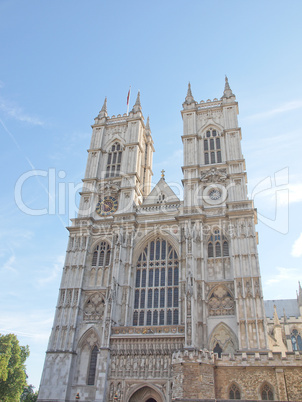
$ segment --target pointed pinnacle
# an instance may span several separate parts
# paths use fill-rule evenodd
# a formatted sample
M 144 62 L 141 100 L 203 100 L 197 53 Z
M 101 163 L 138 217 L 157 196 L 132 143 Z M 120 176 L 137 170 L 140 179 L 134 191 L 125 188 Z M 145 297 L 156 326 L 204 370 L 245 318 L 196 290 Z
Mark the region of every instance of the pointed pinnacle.
M 191 89 L 191 86 L 190 81 L 188 84 L 187 97 L 193 97 Z
M 230 88 L 227 75 L 225 75 L 225 90 L 228 90 L 226 89 L 230 90 Z
M 135 106 L 141 106 L 140 99 L 140 91 L 138 91 L 137 98 L 136 99 Z
M 101 112 L 103 112 L 107 113 L 107 97 L 105 97 L 104 103 L 102 107 Z
M 150 130 L 150 127 L 149 116 L 147 117 L 146 128 L 148 130 Z
M 190 81 L 188 84 L 188 88 L 187 93 L 184 104 L 189 105 L 194 103 L 194 104 L 196 103 L 192 94 Z
M 280 323 L 277 312 L 276 307 L 276 305 L 274 305 L 274 316 L 273 314 L 274 325 L 280 325 Z
M 232 92 L 232 91 L 229 84 L 227 76 L 225 74 L 225 85 L 224 92 L 222 98 L 229 98 L 235 96 Z

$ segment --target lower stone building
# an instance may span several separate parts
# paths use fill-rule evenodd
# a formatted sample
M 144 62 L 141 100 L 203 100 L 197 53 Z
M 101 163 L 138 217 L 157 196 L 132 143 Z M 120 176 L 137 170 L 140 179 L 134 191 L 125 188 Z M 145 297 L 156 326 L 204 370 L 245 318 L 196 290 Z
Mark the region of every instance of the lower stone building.
M 247 196 L 245 164 L 241 149 L 241 130 L 237 121 L 238 104 L 226 78 L 224 92 L 220 99 L 196 102 L 189 85 L 181 113 L 183 120 L 183 179 L 184 199 L 180 201 L 166 179 L 164 172 L 156 185 L 151 189 L 153 145 L 149 120 L 143 117 L 139 92 L 131 113 L 108 117 L 106 100 L 94 122 L 78 216 L 68 229 L 70 233 L 54 322 L 45 359 L 38 401 L 49 402 L 93 401 L 150 402 L 225 400 L 229 399 L 295 401 L 302 401 L 302 339 L 302 291 L 300 285 L 298 300 L 263 301 L 255 225 L 257 218 L 253 203 Z

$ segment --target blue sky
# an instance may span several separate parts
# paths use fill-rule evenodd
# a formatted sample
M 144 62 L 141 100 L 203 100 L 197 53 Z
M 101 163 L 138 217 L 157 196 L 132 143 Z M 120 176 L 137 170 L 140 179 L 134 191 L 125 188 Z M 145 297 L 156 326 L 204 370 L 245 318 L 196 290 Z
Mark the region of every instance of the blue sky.
M 132 88 L 130 104 L 134 104 L 137 91 L 141 90 L 141 101 L 145 117 L 149 116 L 156 152 L 154 156 L 154 182 L 159 181 L 161 169 L 165 169 L 167 182 L 179 184 L 181 179 L 182 151 L 182 122 L 180 112 L 190 80 L 196 101 L 218 98 L 222 95 L 225 73 L 239 102 L 239 120 L 243 137 L 242 145 L 247 167 L 250 194 L 258 210 L 259 253 L 265 299 L 294 298 L 301 275 L 302 250 L 301 207 L 302 199 L 301 142 L 302 89 L 301 78 L 301 23 L 302 1 L 296 1 L 175 1 L 114 1 L 42 0 L 30 1 L 0 0 L 0 47 L 1 53 L 0 76 L 1 191 L 0 268 L 0 333 L 13 332 L 18 335 L 21 343 L 30 345 L 31 355 L 27 364 L 29 381 L 38 387 L 54 313 L 68 236 L 65 228 L 74 214 L 74 190 L 80 186 L 84 173 L 91 132 L 91 126 L 107 95 L 109 115 L 126 113 L 126 97 L 130 84 Z M 22 187 L 22 202 L 16 190 L 28 171 L 28 178 Z M 47 210 L 35 215 L 25 213 L 22 204 L 33 210 Z M 51 176 L 55 176 L 55 189 L 48 188 Z M 30 176 L 35 168 L 40 176 Z

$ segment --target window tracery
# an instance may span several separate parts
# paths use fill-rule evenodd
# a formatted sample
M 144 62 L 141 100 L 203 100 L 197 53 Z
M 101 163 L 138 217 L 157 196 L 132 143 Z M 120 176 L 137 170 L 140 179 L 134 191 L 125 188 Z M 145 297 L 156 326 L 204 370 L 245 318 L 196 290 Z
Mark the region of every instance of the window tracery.
M 239 389 L 236 384 L 232 384 L 229 391 L 229 399 L 235 399 L 240 400 L 241 398 L 240 390 Z
M 204 140 L 204 163 L 207 164 L 222 163 L 221 150 L 221 143 L 218 132 L 214 129 L 210 128 L 210 129 L 206 131 L 206 137 Z
M 122 158 L 122 148 L 120 143 L 119 142 L 115 142 L 108 153 L 107 163 L 106 170 L 106 178 L 112 177 L 116 177 L 120 175 L 121 162 Z
M 135 283 L 134 301 L 133 326 L 154 325 L 169 325 L 178 324 L 179 316 L 179 307 L 178 303 L 179 295 L 179 263 L 177 253 L 168 241 L 158 238 L 148 244 L 140 255 L 137 264 Z
M 96 366 L 97 360 L 98 349 L 95 345 L 91 352 L 90 359 L 88 374 L 88 379 L 87 384 L 90 385 L 94 385 L 95 381 Z
M 299 330 L 293 329 L 291 333 L 291 339 L 293 350 L 293 351 L 302 350 L 302 339 L 298 331 Z
M 220 234 L 220 230 L 216 229 L 212 235 L 210 237 L 208 243 L 208 258 L 215 258 L 228 257 L 229 255 L 229 245 L 226 237 L 225 236 Z
M 94 267 L 104 267 L 109 265 L 110 263 L 110 246 L 107 242 L 104 241 L 95 247 L 93 254 L 92 263 L 93 268 Z
M 261 389 L 261 400 L 274 400 L 274 395 L 273 390 L 271 386 L 267 384 L 264 384 Z
M 99 294 L 100 293 L 95 293 L 95 294 L 89 297 L 85 304 L 84 309 L 84 320 L 99 320 L 103 317 L 105 308 L 105 301 L 103 295 Z
M 208 305 L 209 307 L 209 315 L 211 316 L 224 315 L 233 315 L 234 313 L 234 301 L 233 297 L 231 293 L 225 286 L 221 285 L 215 287 L 211 294 L 210 293 Z
M 165 194 L 161 193 L 160 193 L 158 197 L 158 199 L 157 203 L 164 203 L 165 201 Z

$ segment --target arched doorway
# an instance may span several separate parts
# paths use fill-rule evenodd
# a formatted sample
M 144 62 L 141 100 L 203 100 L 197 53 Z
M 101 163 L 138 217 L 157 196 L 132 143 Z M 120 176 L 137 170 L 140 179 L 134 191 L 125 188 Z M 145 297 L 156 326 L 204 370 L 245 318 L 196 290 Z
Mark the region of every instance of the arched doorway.
M 153 389 L 153 388 L 146 386 L 143 387 L 139 389 L 130 397 L 129 402 L 163 402 L 163 398 L 161 397 L 160 393 Z

